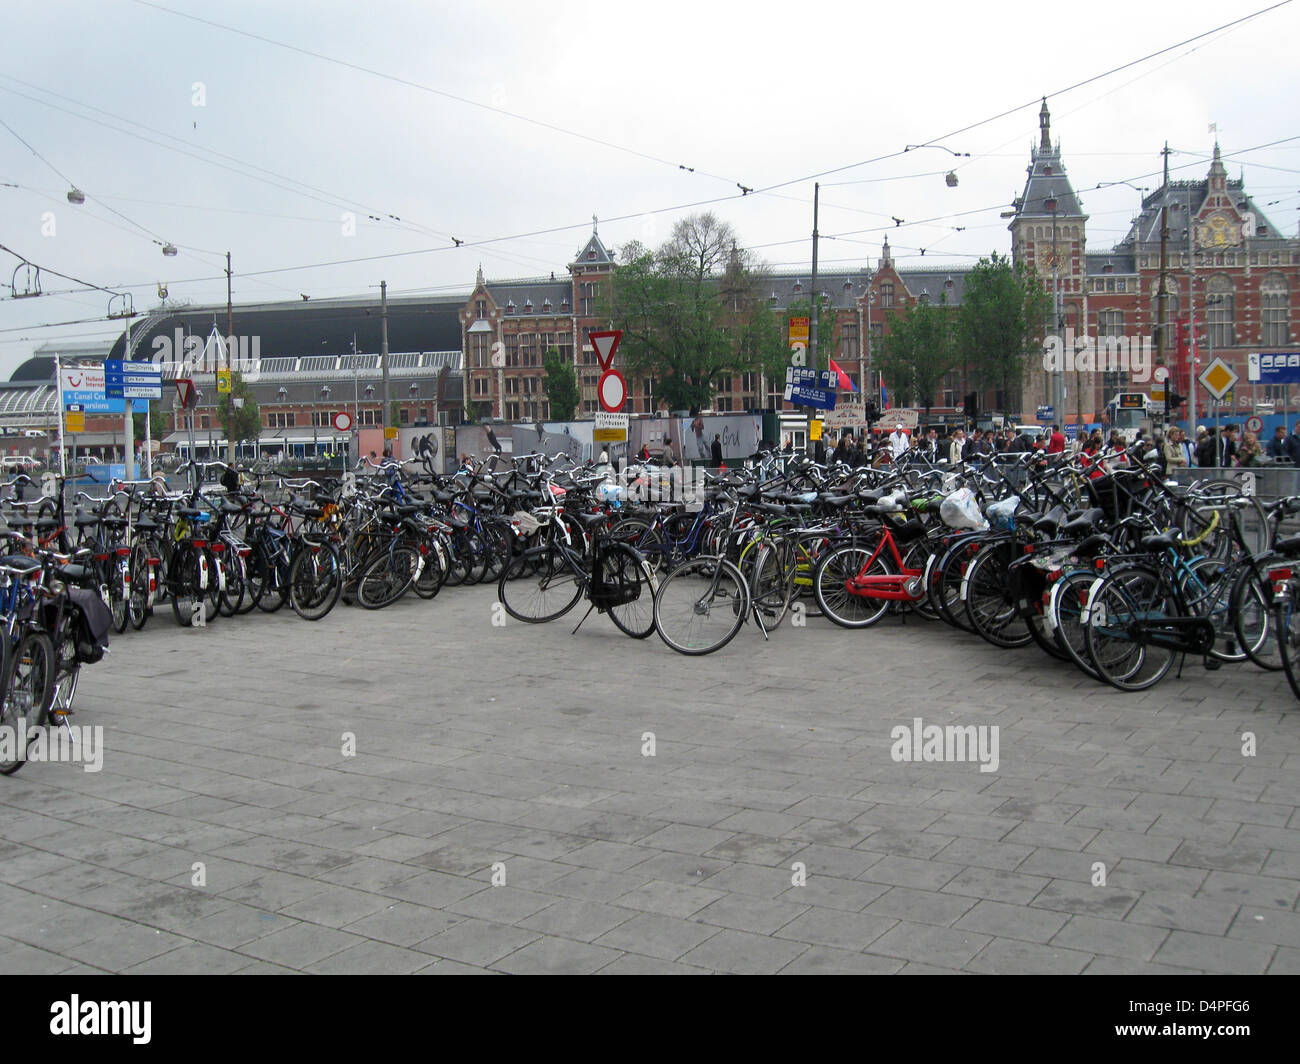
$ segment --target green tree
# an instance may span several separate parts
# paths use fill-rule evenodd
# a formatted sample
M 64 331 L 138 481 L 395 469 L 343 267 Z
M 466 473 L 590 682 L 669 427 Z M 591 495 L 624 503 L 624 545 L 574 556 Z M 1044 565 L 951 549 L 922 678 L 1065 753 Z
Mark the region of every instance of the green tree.
M 657 378 L 657 395 L 672 409 L 696 410 L 711 404 L 717 379 L 736 370 L 758 368 L 749 359 L 772 343 L 770 323 L 756 322 L 762 302 L 758 294 L 759 273 L 749 252 L 739 247 L 731 227 L 707 212 L 678 221 L 669 240 L 653 253 L 635 241 L 623 248 L 622 263 L 606 288 L 601 313 L 623 331 L 620 352 L 628 369 L 636 376 Z
M 550 405 L 551 418 L 558 421 L 568 421 L 574 418 L 579 407 L 580 395 L 574 366 L 563 358 L 559 350 L 555 348 L 548 348 L 543 358 L 543 366 L 546 372 L 545 389 Z
M 161 401 L 148 402 L 143 409 L 137 400 L 137 408 L 133 415 L 133 430 L 135 441 L 139 443 L 145 439 L 145 409 L 148 409 L 150 432 L 153 440 L 159 441 L 168 433 L 169 416 L 165 410 Z
M 954 338 L 954 315 L 943 297 L 938 305 L 927 302 L 918 302 L 903 319 L 892 311 L 887 314 L 888 328 L 883 342 L 878 348 L 877 366 L 884 374 L 888 387 L 900 402 L 915 403 L 929 412 L 947 375 L 956 361 Z
M 237 443 L 255 440 L 259 437 L 262 428 L 260 410 L 252 388 L 238 371 L 234 371 L 231 378 L 232 392 L 220 394 L 217 405 L 217 416 L 228 439 Z M 235 401 L 242 400 L 242 404 Z
M 1013 265 L 1010 259 L 994 253 L 991 258 L 981 259 L 967 276 L 958 323 L 958 334 L 964 392 L 970 384 L 980 389 L 995 388 L 1000 392 L 1002 405 L 1008 413 L 1021 410 L 1023 387 L 1029 367 L 1027 354 L 1041 349 L 1047 317 L 1051 302 L 1040 280 L 1022 263 Z

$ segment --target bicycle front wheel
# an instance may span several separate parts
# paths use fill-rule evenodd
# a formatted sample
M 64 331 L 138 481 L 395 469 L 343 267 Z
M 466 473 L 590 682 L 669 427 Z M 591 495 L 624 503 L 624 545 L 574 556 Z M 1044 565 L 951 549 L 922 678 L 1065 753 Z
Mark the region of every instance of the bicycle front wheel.
M 582 595 L 584 581 L 566 553 L 558 546 L 538 548 L 514 555 L 498 580 L 498 599 L 509 615 L 525 623 L 543 623 L 556 619 L 570 611 Z
M 1157 572 L 1135 567 L 1117 571 L 1103 578 L 1093 589 L 1090 595 L 1085 626 L 1087 646 L 1093 664 L 1103 680 L 1121 691 L 1140 691 L 1152 687 L 1168 673 L 1177 654 L 1175 650 L 1153 643 L 1148 633 L 1149 627 L 1180 617 Z
M 677 652 L 688 655 L 704 655 L 720 649 L 732 639 L 745 621 L 750 604 L 748 586 L 738 570 L 732 563 L 717 557 L 699 556 L 677 566 L 665 576 L 655 596 L 654 607 L 655 627 L 664 643 Z
M 53 692 L 55 664 L 53 647 L 50 638 L 43 633 L 32 631 L 24 635 L 9 655 L 4 669 L 3 689 L 0 693 L 0 724 L 6 729 L 8 742 L 0 745 L 0 774 L 9 775 L 17 771 L 26 763 L 28 746 L 36 737 L 35 727 L 43 722 L 46 706 Z M 26 727 L 27 741 L 19 746 L 20 724 Z

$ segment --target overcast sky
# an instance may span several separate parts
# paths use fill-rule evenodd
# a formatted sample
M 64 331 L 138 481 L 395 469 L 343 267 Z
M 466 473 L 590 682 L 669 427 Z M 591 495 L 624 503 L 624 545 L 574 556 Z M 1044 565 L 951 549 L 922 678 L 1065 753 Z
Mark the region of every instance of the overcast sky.
M 232 252 L 235 303 L 364 294 L 385 279 L 392 294 L 469 289 L 480 263 L 489 279 L 562 275 L 598 217 L 606 244 L 661 242 L 679 216 L 711 208 L 773 268 L 796 269 L 811 261 L 813 174 L 822 176 L 820 260 L 826 270 L 873 265 L 887 231 L 901 267 L 968 263 L 1010 243 L 1000 212 L 1022 188 L 1043 94 L 1074 185 L 1083 192 L 1091 251 L 1122 239 L 1140 198 L 1130 187 L 1086 191 L 1104 181 L 1155 185 L 1166 140 L 1173 178 L 1203 178 L 1216 134 L 1228 164 L 1282 231 L 1295 233 L 1300 202 L 1300 69 L 1294 61 L 1300 6 L 1294 2 L 1078 88 L 1070 87 L 1269 6 L 1264 2 L 1188 0 L 1175 6 L 1101 0 L 1081 5 L 935 0 L 923 5 L 678 2 L 445 3 L 355 0 L 49 0 L 8 6 L 0 51 L 0 134 L 0 243 L 44 268 L 133 295 L 138 311 L 156 305 L 159 281 L 174 301 L 225 302 L 224 252 Z M 41 299 L 0 300 L 0 374 L 5 377 L 43 341 L 118 335 L 121 323 L 44 324 L 105 317 L 110 296 L 43 272 Z M 5 298 L 16 258 L 0 252 Z M 881 160 L 928 140 L 971 158 L 932 147 Z M 68 204 L 70 182 L 86 193 L 84 206 Z M 942 175 L 954 167 L 961 183 L 950 189 Z M 163 257 L 160 242 L 180 247 L 177 257 Z

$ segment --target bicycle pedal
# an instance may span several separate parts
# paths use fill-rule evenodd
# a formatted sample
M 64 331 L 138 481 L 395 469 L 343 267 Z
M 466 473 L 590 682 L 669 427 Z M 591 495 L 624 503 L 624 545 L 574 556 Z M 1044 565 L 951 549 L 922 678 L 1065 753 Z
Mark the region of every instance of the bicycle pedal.
M 1204 661 L 1204 668 L 1208 671 L 1216 671 L 1221 668 L 1222 668 L 1223 662 L 1207 656 Z

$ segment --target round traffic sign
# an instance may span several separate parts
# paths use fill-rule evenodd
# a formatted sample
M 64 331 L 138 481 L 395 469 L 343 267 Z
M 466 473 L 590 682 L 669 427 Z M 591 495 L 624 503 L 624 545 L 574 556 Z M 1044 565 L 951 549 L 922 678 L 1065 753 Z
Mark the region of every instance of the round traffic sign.
M 349 431 L 352 427 L 353 420 L 351 415 L 344 411 L 335 414 L 333 420 L 333 425 L 336 431 L 343 432 Z
M 1167 367 L 1160 366 L 1155 369 L 1153 375 L 1155 381 L 1162 383 L 1169 379 L 1170 373 Z
M 1258 434 L 1263 431 L 1264 424 L 1261 418 L 1253 415 L 1246 420 L 1246 427 L 1248 431 L 1254 434 Z
M 620 411 L 626 399 L 627 393 L 626 381 L 618 371 L 610 369 L 606 371 L 600 378 L 598 382 L 598 397 L 603 408 L 608 412 L 614 413 Z

